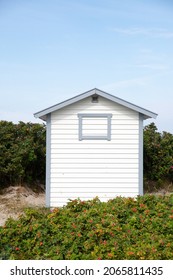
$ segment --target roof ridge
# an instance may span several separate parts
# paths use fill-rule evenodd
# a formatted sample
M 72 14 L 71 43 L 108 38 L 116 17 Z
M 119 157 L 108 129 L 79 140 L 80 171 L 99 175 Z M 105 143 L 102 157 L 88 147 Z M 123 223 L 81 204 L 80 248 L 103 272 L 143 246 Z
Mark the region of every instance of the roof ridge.
M 40 111 L 34 114 L 35 117 L 38 117 L 44 120 L 46 120 L 47 117 L 46 116 L 54 111 L 58 110 L 64 107 L 79 101 L 92 95 L 97 94 L 103 97 L 121 105 L 138 112 L 144 115 L 144 118 L 151 118 L 149 117 L 156 118 L 157 116 L 157 114 L 153 112 L 136 105 L 125 100 L 110 94 L 97 88 L 94 88 L 90 90 L 61 102 L 57 104 Z

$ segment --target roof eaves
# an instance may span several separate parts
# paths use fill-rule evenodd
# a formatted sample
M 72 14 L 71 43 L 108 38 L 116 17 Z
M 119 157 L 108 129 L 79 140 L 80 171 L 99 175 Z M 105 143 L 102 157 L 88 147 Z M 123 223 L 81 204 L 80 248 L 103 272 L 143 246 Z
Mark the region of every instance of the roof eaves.
M 108 99 L 121 105 L 138 112 L 144 115 L 145 118 L 150 118 L 148 117 L 155 118 L 157 117 L 157 114 L 153 112 L 136 105 L 135 105 L 132 103 L 126 101 L 122 99 L 105 92 L 100 90 L 96 89 L 96 93 Z
M 33 115 L 37 118 L 41 118 L 45 120 L 46 120 L 46 115 L 47 115 L 52 112 L 60 109 L 71 104 L 79 101 L 96 93 L 96 89 L 91 89 L 93 90 L 90 90 L 81 94 L 66 100 L 62 102 L 47 108 L 36 113 Z
M 43 110 L 36 113 L 33 115 L 37 118 L 40 118 L 46 121 L 47 117 L 47 115 L 51 113 L 64 107 L 79 101 L 90 96 L 94 94 L 97 94 L 103 97 L 119 104 L 140 113 L 144 116 L 144 119 L 150 118 L 156 118 L 157 116 L 157 114 L 155 113 L 138 106 L 126 101 L 122 99 L 105 92 L 96 88 L 93 89 L 88 91 L 62 102 Z

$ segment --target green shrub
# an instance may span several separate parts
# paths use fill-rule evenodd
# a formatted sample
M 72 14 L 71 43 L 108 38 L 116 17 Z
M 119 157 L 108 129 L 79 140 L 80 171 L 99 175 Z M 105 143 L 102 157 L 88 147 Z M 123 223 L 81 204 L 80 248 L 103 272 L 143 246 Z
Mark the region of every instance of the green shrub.
M 37 182 L 44 183 L 45 177 L 45 165 L 46 143 L 46 132 L 45 125 L 28 123 L 20 122 L 18 124 L 14 124 L 11 122 L 4 121 L 0 121 L 0 187 L 3 187 L 11 185 L 28 183 L 26 184 L 33 184 Z
M 166 181 L 173 182 L 173 136 L 172 134 L 167 132 L 163 132 L 161 133 L 157 131 L 157 128 L 154 123 L 151 123 L 151 124 L 145 127 L 144 130 L 144 175 L 147 180 L 152 180 L 159 184 L 157 185 L 159 186 L 163 185 L 163 182 Z
M 45 180 L 46 140 L 46 129 L 45 125 L 20 122 L 17 125 L 7 121 L 0 121 L 0 188 L 11 185 L 24 184 L 32 185 L 38 182 L 44 184 Z M 145 186 L 153 184 L 157 188 L 162 187 L 164 182 L 169 185 L 173 183 L 173 134 L 166 132 L 158 132 L 156 125 L 152 123 L 144 127 L 144 170 Z
M 146 195 L 135 199 L 118 197 L 105 203 L 96 198 L 90 201 L 73 200 L 62 208 L 57 208 L 52 211 L 45 209 L 38 210 L 26 209 L 25 214 L 16 221 L 9 218 L 4 227 L 0 227 L 0 259 L 23 259 L 78 260 L 103 259 L 136 259 L 140 260 L 153 259 L 159 260 L 164 259 L 173 259 L 173 195 L 167 196 L 162 196 Z

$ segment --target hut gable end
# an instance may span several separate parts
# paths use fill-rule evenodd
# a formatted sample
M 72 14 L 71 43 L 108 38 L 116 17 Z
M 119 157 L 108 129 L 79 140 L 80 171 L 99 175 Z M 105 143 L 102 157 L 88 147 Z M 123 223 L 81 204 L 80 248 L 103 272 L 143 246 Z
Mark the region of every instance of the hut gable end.
M 96 89 L 78 96 L 35 114 L 37 116 L 47 120 L 47 142 L 46 205 L 53 207 L 62 206 L 67 203 L 69 199 L 74 199 L 79 198 L 83 200 L 91 199 L 98 196 L 101 201 L 106 201 L 117 196 L 134 196 L 143 194 L 143 156 L 142 152 L 143 148 L 143 119 L 150 117 L 156 117 L 156 114 L 126 102 L 119 99 L 115 99 L 110 95 Z

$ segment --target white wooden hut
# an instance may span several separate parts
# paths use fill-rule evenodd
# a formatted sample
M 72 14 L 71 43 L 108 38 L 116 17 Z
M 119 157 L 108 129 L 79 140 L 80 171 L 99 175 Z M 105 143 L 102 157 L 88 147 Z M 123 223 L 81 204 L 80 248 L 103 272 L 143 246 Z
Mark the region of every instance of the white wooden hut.
M 157 114 L 140 107 L 95 88 L 37 113 L 34 116 L 43 119 L 47 124 L 47 141 L 46 178 L 46 203 L 47 207 L 57 207 L 65 205 L 71 199 L 79 198 L 82 200 L 88 200 L 98 196 L 101 201 L 106 201 L 117 196 L 133 197 L 143 194 L 143 120 L 150 118 L 156 118 Z

